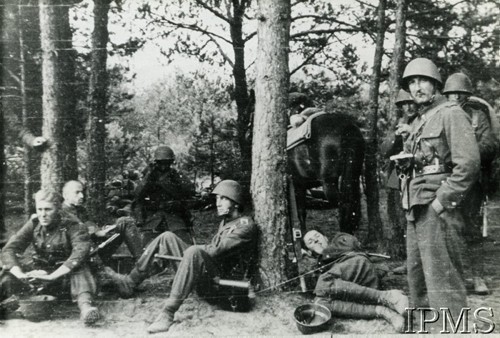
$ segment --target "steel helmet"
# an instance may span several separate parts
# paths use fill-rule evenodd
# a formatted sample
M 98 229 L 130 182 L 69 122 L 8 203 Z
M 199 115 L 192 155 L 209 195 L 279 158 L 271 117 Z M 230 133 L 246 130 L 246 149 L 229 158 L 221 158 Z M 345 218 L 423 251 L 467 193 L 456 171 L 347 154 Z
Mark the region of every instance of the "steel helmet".
M 408 91 L 408 81 L 410 77 L 417 76 L 422 76 L 430 78 L 436 81 L 439 87 L 443 86 L 441 76 L 437 67 L 432 61 L 426 58 L 416 58 L 408 63 L 404 71 L 402 79 L 402 88 Z
M 466 75 L 462 73 L 455 73 L 450 75 L 446 81 L 443 92 L 445 94 L 455 92 L 462 93 L 466 93 L 472 95 L 472 84 L 470 78 Z
M 170 147 L 166 146 L 160 146 L 156 149 L 155 153 L 154 158 L 156 161 L 163 160 L 175 160 L 175 156 L 173 151 Z
M 396 101 L 395 103 L 398 104 L 406 102 L 412 102 L 414 101 L 411 95 L 406 91 L 402 89 L 400 89 L 397 96 Z
M 239 183 L 233 180 L 223 180 L 216 186 L 212 192 L 214 194 L 226 197 L 232 200 L 238 204 L 242 206 L 243 200 L 243 194 L 242 189 Z

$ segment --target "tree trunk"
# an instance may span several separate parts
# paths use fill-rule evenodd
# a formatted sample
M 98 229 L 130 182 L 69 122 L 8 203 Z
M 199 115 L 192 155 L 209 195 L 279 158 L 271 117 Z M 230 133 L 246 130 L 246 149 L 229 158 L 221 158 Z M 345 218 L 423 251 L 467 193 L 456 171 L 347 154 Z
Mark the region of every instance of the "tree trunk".
M 108 28 L 107 29 L 110 0 L 94 0 L 94 28 L 92 38 L 91 72 L 89 90 L 89 105 L 90 109 L 87 128 L 87 153 L 90 160 L 87 167 L 87 184 L 88 204 L 89 212 L 94 215 L 98 223 L 104 222 L 104 210 L 102 207 L 105 203 L 106 161 L 105 150 L 106 130 L 105 126 L 106 120 L 107 93 L 108 79 L 106 66 L 107 56 L 107 44 L 109 39 Z
M 286 153 L 286 130 L 287 120 L 286 115 L 289 81 L 288 58 L 290 19 L 290 0 L 279 0 L 273 1 L 259 0 L 258 27 L 258 49 L 256 65 L 257 69 L 255 92 L 256 92 L 256 102 L 254 124 L 251 189 L 255 213 L 255 219 L 262 233 L 259 250 L 260 258 L 260 275 L 264 284 L 268 286 L 276 284 L 284 280 L 286 273 L 285 244 L 285 233 L 287 224 L 286 171 L 287 162 Z
M 389 79 L 390 95 L 390 126 L 395 125 L 397 119 L 396 108 L 396 99 L 400 88 L 399 81 L 401 77 L 403 69 L 405 49 L 406 45 L 406 15 L 407 5 L 406 0 L 397 0 L 396 17 L 395 40 L 390 75 Z M 398 193 L 396 196 L 394 191 L 388 191 L 387 197 L 388 215 L 389 222 L 384 228 L 384 245 L 387 249 L 390 256 L 397 259 L 403 259 L 406 253 L 405 236 L 406 221 L 402 209 L 401 199 Z
M 251 174 L 247 168 L 251 168 L 252 154 L 251 142 L 246 138 L 246 134 L 249 127 L 250 119 L 250 114 L 248 110 L 249 101 L 248 88 L 246 76 L 245 61 L 245 52 L 244 50 L 245 44 L 243 40 L 243 21 L 245 10 L 244 5 L 240 4 L 238 5 L 233 5 L 233 19 L 230 28 L 231 38 L 233 43 L 234 59 L 233 74 L 235 87 L 234 88 L 234 94 L 237 110 L 237 121 L 238 139 L 241 155 L 242 183 L 244 187 L 248 187 L 248 183 Z
M 65 178 L 63 169 L 64 165 L 69 159 L 66 155 L 65 143 L 74 136 L 65 134 L 65 110 L 67 106 L 64 101 L 69 99 L 64 83 L 67 79 L 64 65 L 67 44 L 63 40 L 67 37 L 64 33 L 63 26 L 69 26 L 68 17 L 68 7 L 55 0 L 39 0 L 42 59 L 43 97 L 42 96 L 44 118 L 42 130 L 43 134 L 49 141 L 49 148 L 42 154 L 41 169 L 41 180 L 42 188 L 51 190 L 60 191 Z
M 42 107 L 41 98 L 42 94 L 41 71 L 40 67 L 37 61 L 37 55 L 40 48 L 40 33 L 37 6 L 22 6 L 27 2 L 19 0 L 18 17 L 19 63 L 21 107 L 22 125 L 23 129 L 28 131 L 35 135 L 41 135 L 42 117 Z M 24 143 L 24 197 L 25 213 L 29 215 L 34 212 L 34 206 L 33 195 L 40 187 L 40 166 L 41 156 L 40 152 L 34 150 L 28 145 Z
M 370 103 L 369 106 L 368 132 L 367 149 L 365 159 L 365 168 L 366 188 L 368 219 L 369 224 L 368 233 L 368 241 L 372 243 L 375 241 L 380 244 L 382 237 L 382 224 L 379 207 L 379 190 L 377 170 L 377 161 L 378 139 L 377 131 L 378 109 L 378 100 L 380 80 L 381 66 L 383 54 L 383 48 L 385 29 L 385 10 L 386 0 L 380 0 L 378 8 L 377 29 L 376 47 L 369 96 Z
M 3 108 L 3 97 L 0 100 L 0 250 L 4 246 L 7 240 L 6 236 L 5 215 L 5 186 L 6 170 L 7 168 L 5 158 L 5 132 L 4 128 L 5 124 Z M 0 6 L 0 27 L 4 29 L 4 22 L 5 6 Z M 0 54 L 3 58 L 4 44 L 3 38 L 0 41 Z M 3 67 L 0 67 L 0 86 L 3 85 Z

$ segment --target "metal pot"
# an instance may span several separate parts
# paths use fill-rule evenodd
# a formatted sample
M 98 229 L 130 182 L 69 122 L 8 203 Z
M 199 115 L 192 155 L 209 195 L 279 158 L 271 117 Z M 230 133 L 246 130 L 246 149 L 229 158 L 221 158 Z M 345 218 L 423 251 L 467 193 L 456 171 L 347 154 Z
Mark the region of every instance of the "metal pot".
M 318 304 L 306 304 L 300 306 L 295 309 L 294 314 L 294 318 L 298 328 L 303 334 L 310 334 L 326 330 L 328 328 L 331 317 L 331 312 L 326 306 Z

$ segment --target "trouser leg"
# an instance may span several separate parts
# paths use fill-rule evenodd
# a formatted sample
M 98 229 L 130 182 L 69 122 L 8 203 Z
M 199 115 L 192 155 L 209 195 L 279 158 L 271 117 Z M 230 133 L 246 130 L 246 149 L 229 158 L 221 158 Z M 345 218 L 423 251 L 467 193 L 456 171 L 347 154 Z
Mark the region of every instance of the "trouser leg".
M 212 258 L 201 248 L 198 246 L 190 246 L 184 253 L 184 258 L 180 263 L 176 274 L 174 278 L 170 295 L 165 304 L 165 308 L 170 311 L 175 312 L 192 291 L 196 287 L 202 285 L 210 289 L 212 279 L 218 275 L 219 270 Z M 208 296 L 208 294 L 204 294 L 204 296 Z
M 96 293 L 97 288 L 95 279 L 92 274 L 90 269 L 89 269 L 88 265 L 84 265 L 79 268 L 75 270 L 70 273 L 70 285 L 71 295 L 73 300 L 77 300 L 79 295 L 85 293 L 87 293 L 93 297 Z
M 437 309 L 444 307 L 449 309 L 454 318 L 457 318 L 461 311 L 467 304 L 465 288 L 463 278 L 462 254 L 463 248 L 463 239 L 460 237 L 463 230 L 463 220 L 459 211 L 455 210 L 446 210 L 440 216 L 435 212 L 431 205 L 420 207 L 416 220 L 416 225 L 415 229 L 417 237 L 417 242 L 421 255 L 422 265 L 425 277 L 425 282 L 430 307 Z
M 425 281 L 425 277 L 423 269 L 420 250 L 418 244 L 418 240 L 415 228 L 415 223 L 412 221 L 408 221 L 407 228 L 407 278 L 409 287 L 410 307 L 414 308 L 419 307 L 423 308 L 429 306 Z
M 135 221 L 132 217 L 120 217 L 116 223 L 121 225 L 122 230 L 120 234 L 127 246 L 135 261 L 140 257 L 143 251 L 143 247 L 141 238 L 140 233 Z

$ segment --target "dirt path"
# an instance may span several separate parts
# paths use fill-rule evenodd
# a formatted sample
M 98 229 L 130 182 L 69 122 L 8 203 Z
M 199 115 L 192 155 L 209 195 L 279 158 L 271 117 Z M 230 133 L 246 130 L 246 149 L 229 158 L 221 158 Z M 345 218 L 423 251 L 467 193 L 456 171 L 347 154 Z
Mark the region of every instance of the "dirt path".
M 39 337 L 43 336 L 58 337 L 138 337 L 147 335 L 145 329 L 159 311 L 162 299 L 167 295 L 165 290 L 158 292 L 158 286 L 164 285 L 165 279 L 149 279 L 144 286 L 144 290 L 137 298 L 125 300 L 108 297 L 100 300 L 99 305 L 103 318 L 95 327 L 84 327 L 78 319 L 78 312 L 75 304 L 65 303 L 58 304 L 52 319 L 36 323 L 21 319 L 11 319 L 0 324 L 1 337 Z M 312 301 L 312 296 L 295 293 L 282 293 L 271 295 L 257 295 L 256 302 L 253 311 L 246 313 L 237 313 L 221 310 L 197 298 L 188 299 L 176 315 L 176 322 L 168 333 L 159 336 L 205 336 L 209 335 L 224 336 L 239 336 L 270 335 L 277 336 L 300 335 L 291 316 L 296 306 Z M 490 236 L 483 245 L 474 247 L 470 254 L 471 260 L 476 267 L 480 267 L 482 276 L 492 292 L 489 296 L 469 295 L 469 305 L 474 309 L 480 307 L 492 307 L 494 314 L 495 332 L 500 333 L 500 274 L 497 261 L 500 254 L 500 199 L 495 199 L 490 210 Z M 394 329 L 383 320 L 351 320 L 334 318 L 328 331 L 335 334 L 379 334 L 394 333 Z M 396 275 L 389 273 L 383 280 L 384 288 L 399 288 L 407 291 L 406 276 Z M 327 210 L 312 210 L 310 219 L 318 225 L 325 224 L 325 219 L 333 220 L 334 212 Z M 198 233 L 197 237 L 203 238 L 211 235 L 215 228 L 205 229 L 205 232 Z M 384 266 L 392 268 L 403 262 L 386 262 Z M 198 218 L 211 224 L 202 214 L 197 214 Z M 469 264 L 466 277 L 471 277 Z

